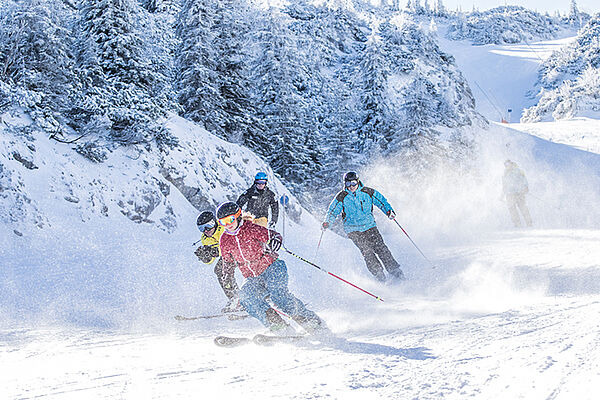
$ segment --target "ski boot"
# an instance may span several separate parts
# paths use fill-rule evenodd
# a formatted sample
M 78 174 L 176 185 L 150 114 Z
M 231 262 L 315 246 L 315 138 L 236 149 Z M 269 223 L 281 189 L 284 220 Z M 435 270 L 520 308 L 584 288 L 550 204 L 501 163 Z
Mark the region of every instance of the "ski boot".
M 327 335 L 331 334 L 327 326 L 324 321 L 315 314 L 311 317 L 308 317 L 300 315 L 293 316 L 292 319 L 302 327 L 308 334 L 313 335 Z
M 230 313 L 241 312 L 246 311 L 240 303 L 239 298 L 235 297 L 234 298 L 230 299 L 226 306 L 221 309 L 222 314 L 223 313 Z

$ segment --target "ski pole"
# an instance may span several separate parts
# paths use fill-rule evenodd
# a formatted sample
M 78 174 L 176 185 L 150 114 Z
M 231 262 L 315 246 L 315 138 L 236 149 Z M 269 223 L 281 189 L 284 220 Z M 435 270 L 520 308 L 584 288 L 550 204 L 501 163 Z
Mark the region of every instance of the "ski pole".
M 432 267 L 433 268 L 435 268 L 435 266 L 425 255 L 419 248 L 404 229 L 398 222 L 394 216 L 393 220 L 399 227 L 404 233 L 414 246 L 420 253 L 429 263 Z M 385 206 L 382 201 L 374 197 L 372 198 L 375 199 L 385 208 Z
M 324 230 L 322 230 L 321 233 L 318 243 L 314 258 L 316 259 L 321 243 L 324 233 Z
M 316 268 L 346 283 L 367 294 L 373 297 L 378 300 L 383 302 L 383 299 L 369 292 L 350 282 L 338 276 L 337 275 L 326 270 L 314 263 L 290 251 L 284 246 L 282 247 L 286 252 L 295 257 Z
M 420 253 L 429 263 L 434 269 L 435 267 L 435 266 L 425 255 L 419 248 L 416 244 L 411 238 L 401 225 L 399 224 L 395 218 L 393 220 L 400 228 L 407 237 L 411 242 L 414 246 Z
M 283 213 L 282 224 L 283 224 L 282 235 L 283 239 L 285 240 L 285 234 L 286 216 L 286 211 L 284 207 Z

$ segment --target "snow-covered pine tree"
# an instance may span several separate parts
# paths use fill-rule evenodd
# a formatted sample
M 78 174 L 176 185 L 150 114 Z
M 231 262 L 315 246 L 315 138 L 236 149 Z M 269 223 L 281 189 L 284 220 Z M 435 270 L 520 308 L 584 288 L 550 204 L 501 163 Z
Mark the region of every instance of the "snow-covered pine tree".
M 570 2 L 570 6 L 569 13 L 567 17 L 567 20 L 569 24 L 575 27 L 580 27 L 581 19 L 580 13 L 576 3 L 576 0 L 571 0 Z
M 185 0 L 177 20 L 177 32 L 180 42 L 180 47 L 177 52 L 176 64 L 176 88 L 179 103 L 183 108 L 183 115 L 197 122 L 202 122 L 209 131 L 221 136 L 225 136 L 221 126 L 223 118 L 221 105 L 224 103 L 219 90 L 219 79 L 217 71 L 218 54 L 214 46 L 216 33 L 212 30 L 215 16 L 212 0 Z
M 448 15 L 448 13 L 443 3 L 443 0 L 437 0 L 436 3 L 434 15 L 438 17 L 447 17 Z
M 520 121 L 527 122 L 567 118 L 571 117 L 597 115 L 600 110 L 600 103 L 598 94 L 600 89 L 600 14 L 597 14 L 580 30 L 575 41 L 556 51 L 544 61 L 540 68 L 538 84 L 541 88 L 539 94 L 540 99 L 536 105 L 525 110 Z
M 447 37 L 454 40 L 470 39 L 475 44 L 493 44 L 516 43 L 528 41 L 535 39 L 554 39 L 559 31 L 558 21 L 520 6 L 503 6 L 481 12 L 476 11 L 464 16 L 460 16 L 449 26 Z
M 43 130 L 56 134 L 67 128 L 60 123 L 60 115 L 64 110 L 68 95 L 72 89 L 74 78 L 71 33 L 68 25 L 71 20 L 71 10 L 65 8 L 61 1 L 53 0 L 32 0 L 28 2 L 8 1 L 0 9 L 0 105 L 18 105 L 26 109 Z
M 137 21 L 143 20 L 143 10 L 135 0 L 83 0 L 78 23 L 77 63 L 82 83 L 82 89 L 76 99 L 71 115 L 77 128 L 96 137 L 105 137 L 119 144 L 132 144 L 146 142 L 152 139 L 159 129 L 156 122 L 164 113 L 169 104 L 165 94 L 159 90 L 165 86 L 165 77 L 162 72 L 154 70 L 142 30 Z
M 361 124 L 358 135 L 360 140 L 357 150 L 361 152 L 370 152 L 375 150 L 374 145 L 379 142 L 379 138 L 394 136 L 394 119 L 389 111 L 387 97 L 387 79 L 390 73 L 389 61 L 384 53 L 381 37 L 377 33 L 373 33 L 366 45 L 364 52 L 359 60 L 358 77 L 361 96 L 360 102 Z
M 431 8 L 428 0 L 424 0 L 423 9 L 423 13 L 426 15 L 430 15 L 431 13 Z
M 255 21 L 258 29 L 255 34 L 258 46 L 253 64 L 251 81 L 255 83 L 252 92 L 253 102 L 257 110 L 257 118 L 263 122 L 266 131 L 257 134 L 254 140 L 244 138 L 247 145 L 265 157 L 277 174 L 293 185 L 297 185 L 309 179 L 312 173 L 318 169 L 316 138 L 310 135 L 311 110 L 300 92 L 304 90 L 308 80 L 306 66 L 299 57 L 299 53 L 293 35 L 284 23 L 284 17 L 272 11 L 260 21 Z
M 178 11 L 179 7 L 178 0 L 140 0 L 140 4 L 151 13 L 173 13 Z
M 250 21 L 254 20 L 253 12 L 246 0 L 216 0 L 215 5 L 215 11 L 212 30 L 214 34 L 215 67 L 217 75 L 216 85 L 221 103 L 216 105 L 215 115 L 220 119 L 213 121 L 213 125 L 217 125 L 223 133 L 224 137 L 237 142 L 242 142 L 244 138 L 252 136 L 254 131 L 261 129 L 260 122 L 256 120 L 254 107 L 251 102 L 249 91 L 251 85 L 247 64 L 249 47 Z
M 364 160 L 356 151 L 359 141 L 357 136 L 358 126 L 355 109 L 355 100 L 341 82 L 336 82 L 337 88 L 330 88 L 328 92 L 338 94 L 335 102 L 329 102 L 324 105 L 327 115 L 321 133 L 322 159 L 318 185 L 314 185 L 313 189 L 317 198 L 321 195 L 328 199 L 331 194 L 331 188 L 336 188 L 340 183 L 339 179 L 342 172 L 349 170 L 357 170 Z

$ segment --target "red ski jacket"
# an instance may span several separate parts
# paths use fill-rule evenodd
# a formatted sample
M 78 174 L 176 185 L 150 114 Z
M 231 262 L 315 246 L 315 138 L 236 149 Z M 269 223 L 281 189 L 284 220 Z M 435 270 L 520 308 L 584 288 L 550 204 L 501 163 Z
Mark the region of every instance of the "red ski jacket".
M 278 254 L 274 252 L 269 252 L 265 250 L 266 244 L 275 236 L 281 236 L 277 232 L 263 227 L 248 221 L 243 221 L 236 233 L 230 233 L 226 231 L 221 235 L 220 242 L 221 255 L 224 262 L 228 264 L 227 268 L 231 268 L 231 264 L 237 264 L 242 274 L 245 278 L 259 276 L 278 258 Z

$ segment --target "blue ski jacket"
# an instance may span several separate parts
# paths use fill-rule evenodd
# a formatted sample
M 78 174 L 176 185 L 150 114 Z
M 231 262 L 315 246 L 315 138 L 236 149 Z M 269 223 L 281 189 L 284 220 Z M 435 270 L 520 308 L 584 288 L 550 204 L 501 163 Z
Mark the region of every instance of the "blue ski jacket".
M 338 193 L 329 206 L 325 220 L 330 226 L 337 218 L 341 214 L 343 219 L 345 232 L 348 233 L 358 231 L 363 232 L 376 226 L 375 219 L 372 212 L 374 203 L 386 215 L 393 210 L 391 206 L 383 195 L 376 190 L 365 186 L 359 181 L 359 186 L 353 194 L 348 188 Z

